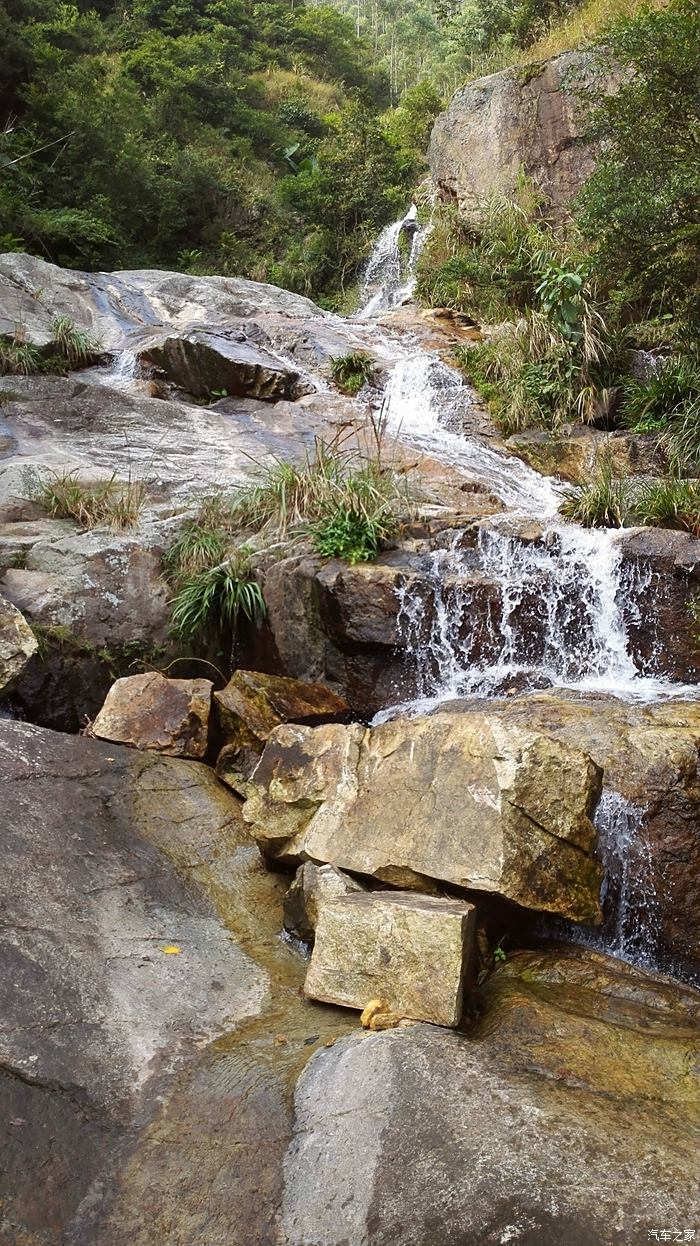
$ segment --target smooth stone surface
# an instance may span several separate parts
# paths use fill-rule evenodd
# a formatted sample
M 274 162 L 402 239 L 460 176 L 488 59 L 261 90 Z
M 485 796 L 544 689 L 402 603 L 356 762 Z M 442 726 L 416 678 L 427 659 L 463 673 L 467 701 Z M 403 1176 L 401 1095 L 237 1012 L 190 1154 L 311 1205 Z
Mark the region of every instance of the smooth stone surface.
M 462 1014 L 464 979 L 474 940 L 476 909 L 467 902 L 402 892 L 378 891 L 351 895 L 324 902 L 319 909 L 313 950 L 304 988 L 307 997 L 363 1011 L 372 1000 L 381 1000 L 394 1015 L 451 1027 L 458 1025 Z
M 203 759 L 207 751 L 210 709 L 213 683 L 203 678 L 187 679 L 168 679 L 155 671 L 119 679 L 112 685 L 104 704 L 91 726 L 91 733 L 98 738 L 134 746 L 139 749 L 156 751 L 170 756 Z
M 482 1017 L 466 1036 L 425 1024 L 348 1038 L 313 1056 L 296 1089 L 294 1140 L 286 1155 L 282 1239 L 286 1246 L 504 1246 L 639 1246 L 651 1228 L 695 1227 L 700 1216 L 700 1180 L 696 1163 L 700 1121 L 700 996 L 593 954 L 570 948 L 560 953 L 518 953 L 496 973 L 485 991 Z
M 0 697 L 9 693 L 22 674 L 38 647 L 36 638 L 21 612 L 10 602 L 0 596 Z
M 356 725 L 281 726 L 272 733 L 250 782 L 244 815 L 264 853 L 289 860 L 310 858 L 399 886 L 412 888 L 426 878 L 474 890 L 495 893 L 527 908 L 595 922 L 601 918 L 598 895 L 602 874 L 592 855 L 597 838 L 590 817 L 600 791 L 601 771 L 577 745 L 556 740 L 550 732 L 509 723 L 482 704 L 481 712 L 467 715 L 443 710 L 428 717 L 398 718 L 368 730 Z

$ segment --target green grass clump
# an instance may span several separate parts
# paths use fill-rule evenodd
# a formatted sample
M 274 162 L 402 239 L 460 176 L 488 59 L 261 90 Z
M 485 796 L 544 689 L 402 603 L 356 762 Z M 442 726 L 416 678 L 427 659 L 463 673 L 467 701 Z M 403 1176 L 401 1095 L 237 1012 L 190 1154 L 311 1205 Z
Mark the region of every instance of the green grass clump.
M 569 495 L 560 509 L 564 516 L 581 524 L 586 527 L 605 528 L 618 528 L 624 526 L 630 512 L 631 502 L 631 493 L 628 481 L 614 478 L 611 460 L 606 456 L 600 463 L 597 474 L 590 484 L 570 491 Z
M 55 518 L 71 519 L 86 530 L 103 523 L 117 529 L 125 529 L 137 525 L 146 500 L 146 483 L 139 480 L 119 481 L 114 473 L 107 480 L 91 483 L 81 481 L 76 471 L 62 473 L 54 472 L 38 480 L 31 492 L 31 499 Z
M 622 411 L 624 422 L 632 431 L 643 433 L 660 431 L 668 427 L 675 417 L 700 399 L 700 362 L 695 356 L 676 354 L 660 361 L 646 381 L 630 378 L 623 385 Z
M 634 508 L 635 521 L 643 525 L 656 526 L 681 530 L 700 537 L 700 480 L 675 477 L 663 478 L 643 483 L 635 497 Z
M 34 344 L 27 341 L 23 330 L 19 328 L 11 335 L 0 336 L 0 375 L 22 375 L 53 374 L 64 375 L 69 371 L 87 366 L 98 359 L 102 345 L 85 330 L 79 329 L 66 316 L 58 316 L 52 321 L 53 349 L 51 354 L 47 354 Z
M 86 330 L 78 328 L 67 316 L 57 316 L 52 322 L 52 333 L 54 338 L 56 353 L 63 359 L 71 370 L 84 367 L 95 361 L 101 350 L 101 343 Z
M 207 631 L 220 631 L 225 628 L 235 629 L 240 616 L 257 624 L 263 617 L 266 609 L 262 589 L 255 579 L 248 548 L 241 547 L 215 566 L 203 566 L 200 570 L 182 577 L 177 591 L 172 599 L 170 617 L 172 634 L 182 640 L 191 641 Z
M 375 363 L 373 357 L 363 352 L 354 352 L 343 356 L 332 358 L 331 363 L 331 372 L 335 383 L 341 391 L 350 396 L 354 396 L 372 379 Z
M 37 347 L 17 336 L 0 336 L 0 375 L 13 375 L 18 376 L 35 374 L 39 369 L 41 358 L 41 353 Z

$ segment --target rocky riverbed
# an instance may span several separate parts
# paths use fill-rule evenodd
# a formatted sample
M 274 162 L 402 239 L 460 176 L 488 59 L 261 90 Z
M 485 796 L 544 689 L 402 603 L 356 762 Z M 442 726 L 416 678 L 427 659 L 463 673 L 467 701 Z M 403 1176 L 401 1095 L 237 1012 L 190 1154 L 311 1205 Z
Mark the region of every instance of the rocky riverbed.
M 102 354 L 88 369 L 65 376 L 5 377 L 0 384 L 0 756 L 4 830 L 1 1073 L 6 1094 L 1 1236 L 17 1246 L 171 1246 L 444 1246 L 515 1242 L 553 1246 L 633 1246 L 655 1229 L 700 1228 L 696 1156 L 700 1134 L 699 854 L 700 657 L 688 607 L 700 576 L 700 541 L 674 532 L 585 533 L 559 519 L 560 471 L 575 480 L 601 435 L 503 448 L 482 409 L 447 363 L 461 326 L 406 306 L 375 321 L 340 320 L 296 295 L 241 280 L 158 273 L 77 274 L 16 255 L 0 257 L 0 301 L 7 323 L 48 351 L 58 313 L 100 338 Z M 394 469 L 420 475 L 424 503 L 375 562 L 353 566 L 299 549 L 259 567 L 268 618 L 247 636 L 234 673 L 173 671 L 166 555 L 196 503 L 217 487 L 230 489 L 277 456 L 301 462 L 319 436 L 361 446 L 380 410 Z M 136 525 L 121 532 L 48 517 L 30 483 L 49 471 L 144 482 L 145 502 Z M 373 354 L 373 381 L 352 399 L 333 386 L 331 360 L 356 349 Z M 618 454 L 653 472 L 652 447 L 627 441 Z

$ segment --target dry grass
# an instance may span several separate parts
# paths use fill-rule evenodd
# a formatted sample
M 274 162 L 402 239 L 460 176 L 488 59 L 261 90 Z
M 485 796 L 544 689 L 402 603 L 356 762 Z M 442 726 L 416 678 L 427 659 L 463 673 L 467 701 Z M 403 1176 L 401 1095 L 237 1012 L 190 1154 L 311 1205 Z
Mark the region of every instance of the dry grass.
M 108 480 L 92 483 L 82 482 L 76 471 L 60 473 L 56 472 L 38 481 L 32 496 L 33 500 L 55 518 L 69 518 L 86 530 L 104 524 L 116 529 L 125 529 L 136 525 L 142 512 L 146 498 L 146 483 L 138 480 L 119 481 L 114 473 Z
M 606 28 L 619 19 L 631 17 L 648 1 L 653 8 L 665 8 L 668 0 L 587 0 L 522 54 L 522 60 L 527 63 L 540 62 L 582 45 L 600 35 Z

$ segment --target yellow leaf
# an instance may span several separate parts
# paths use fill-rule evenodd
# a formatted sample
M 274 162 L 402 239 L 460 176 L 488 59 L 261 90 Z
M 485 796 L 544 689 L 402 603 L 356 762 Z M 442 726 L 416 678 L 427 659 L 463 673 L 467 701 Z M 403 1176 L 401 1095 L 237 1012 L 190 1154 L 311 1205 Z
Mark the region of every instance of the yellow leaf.
M 181 950 L 180 946 L 174 945 L 164 945 L 160 950 L 165 954 L 169 955 L 173 955 L 180 954 Z

